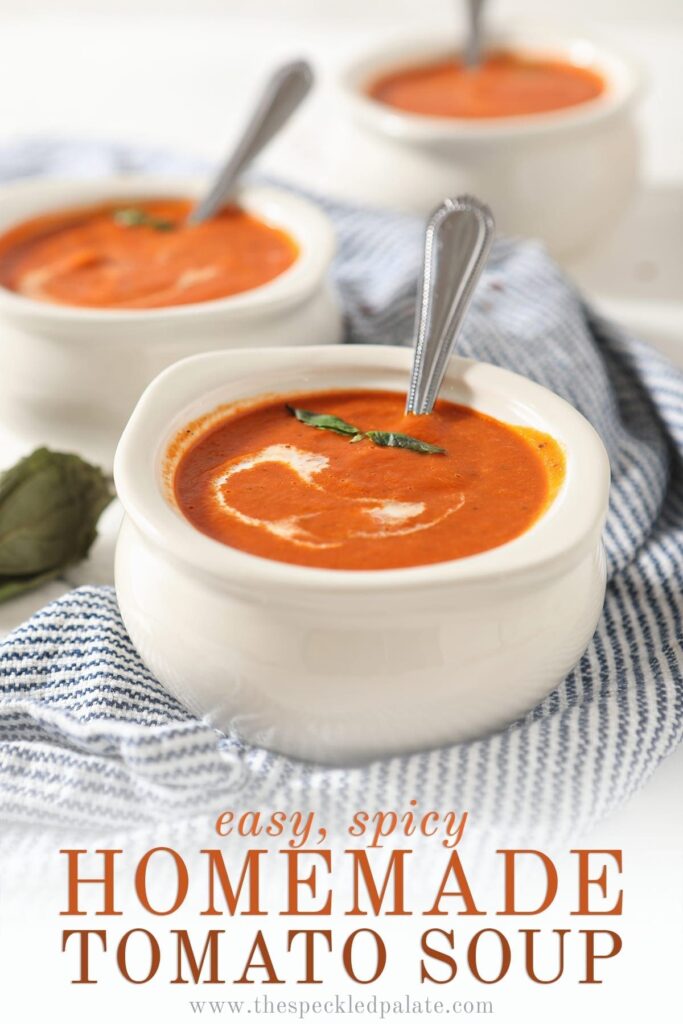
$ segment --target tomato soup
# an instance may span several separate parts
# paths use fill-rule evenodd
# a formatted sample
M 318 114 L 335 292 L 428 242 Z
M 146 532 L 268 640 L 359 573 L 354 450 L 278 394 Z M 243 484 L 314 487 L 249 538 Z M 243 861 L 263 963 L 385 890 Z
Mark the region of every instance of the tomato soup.
M 157 199 L 136 202 L 124 201 L 41 216 L 25 222 L 0 236 L 0 285 L 34 300 L 71 306 L 122 309 L 145 309 L 211 301 L 252 289 L 272 280 L 293 264 L 299 251 L 289 235 L 231 204 L 214 217 L 195 226 L 186 222 L 193 203 L 184 199 Z
M 564 476 L 564 456 L 554 439 L 531 429 L 514 427 L 460 405 L 440 400 L 430 416 L 406 416 L 403 396 L 393 392 L 357 390 L 318 392 L 262 401 L 244 408 L 226 409 L 191 424 L 179 434 L 169 452 L 169 481 L 179 510 L 198 530 L 225 544 L 263 557 L 300 565 L 349 570 L 385 569 L 420 565 L 462 558 L 502 545 L 526 531 L 550 504 Z M 299 421 L 297 415 L 344 426 L 345 434 Z M 384 446 L 390 437 L 415 448 Z
M 605 84 L 601 76 L 591 69 L 560 60 L 519 55 L 508 52 L 490 53 L 476 68 L 469 68 L 461 60 L 451 59 L 403 69 L 381 77 L 368 88 L 371 97 L 389 106 L 414 114 L 448 118 L 501 118 L 542 113 L 571 107 L 594 99 L 604 92 Z

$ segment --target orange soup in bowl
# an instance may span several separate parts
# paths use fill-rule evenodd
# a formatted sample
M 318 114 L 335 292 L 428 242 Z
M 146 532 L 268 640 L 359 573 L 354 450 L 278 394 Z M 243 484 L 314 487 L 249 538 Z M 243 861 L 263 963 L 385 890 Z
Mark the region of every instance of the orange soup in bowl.
M 549 505 L 563 480 L 565 463 L 561 446 L 551 437 L 532 429 L 512 426 L 464 406 L 441 399 L 430 416 L 406 416 L 403 396 L 391 391 L 351 390 L 319 392 L 267 399 L 243 407 L 227 408 L 188 425 L 176 438 L 169 453 L 174 499 L 180 511 L 197 529 L 220 542 L 262 557 L 299 565 L 346 570 L 390 569 L 441 562 L 473 555 L 504 544 L 528 530 Z
M 402 69 L 384 75 L 369 85 L 368 94 L 377 101 L 408 113 L 434 117 L 476 119 L 502 118 L 545 113 L 575 106 L 597 98 L 606 90 L 604 80 L 595 70 L 563 60 L 522 55 L 506 51 L 489 53 L 476 68 L 470 68 L 460 59 L 443 60 Z
M 211 219 L 195 225 L 186 222 L 194 203 L 185 199 L 165 199 L 111 203 L 44 215 L 27 220 L 0 236 L 0 285 L 33 300 L 71 306 L 113 309 L 147 309 L 212 301 L 243 292 L 267 283 L 288 269 L 298 257 L 298 246 L 287 233 L 230 204 Z

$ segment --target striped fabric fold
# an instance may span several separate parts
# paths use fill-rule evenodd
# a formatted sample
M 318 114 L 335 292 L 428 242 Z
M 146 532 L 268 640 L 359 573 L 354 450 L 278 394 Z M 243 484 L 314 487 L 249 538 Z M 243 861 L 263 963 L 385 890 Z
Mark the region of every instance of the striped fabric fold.
M 346 770 L 304 765 L 247 745 L 193 717 L 147 672 L 129 641 L 111 588 L 81 587 L 45 608 L 0 644 L 0 820 L 8 824 L 39 820 L 47 826 L 135 828 L 157 821 L 191 817 L 238 801 L 245 806 L 322 806 L 342 814 L 359 806 L 397 806 L 416 796 L 421 804 L 472 809 L 478 821 L 502 833 L 533 838 L 575 836 L 630 797 L 681 739 L 683 728 L 682 614 L 683 601 L 683 375 L 645 345 L 594 315 L 537 243 L 499 241 L 463 330 L 460 353 L 522 372 L 566 398 L 590 420 L 602 436 L 610 456 L 614 483 L 606 532 L 608 587 L 603 615 L 589 648 L 570 675 L 523 719 L 498 734 L 477 741 Z M 411 337 L 416 279 L 420 266 L 422 224 L 416 219 L 322 201 L 336 225 L 340 247 L 333 274 L 345 308 L 348 343 L 406 344 Z M 28 146 L 0 152 L 0 176 L 55 170 L 78 159 L 105 171 L 122 164 L 143 169 L 184 169 L 165 154 L 130 157 L 115 148 L 42 143 L 39 153 Z

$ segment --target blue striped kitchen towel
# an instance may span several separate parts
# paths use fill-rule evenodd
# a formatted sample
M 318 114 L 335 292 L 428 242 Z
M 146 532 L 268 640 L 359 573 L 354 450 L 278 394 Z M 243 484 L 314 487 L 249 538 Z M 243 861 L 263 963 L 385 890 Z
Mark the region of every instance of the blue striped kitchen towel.
M 681 628 L 683 564 L 683 375 L 651 349 L 595 316 L 537 243 L 498 242 L 459 342 L 461 353 L 515 369 L 564 396 L 594 424 L 607 446 L 614 476 L 606 534 L 609 580 L 604 613 L 590 647 L 572 673 L 528 715 L 501 733 L 473 742 L 348 769 L 318 768 L 250 747 L 191 716 L 145 669 L 127 637 L 112 589 L 87 587 L 70 592 L 13 632 L 0 647 L 0 821 L 106 829 L 135 828 L 229 806 L 320 806 L 346 811 L 357 806 L 402 806 L 416 796 L 422 805 L 474 809 L 477 819 L 504 833 L 554 837 L 576 835 L 629 797 L 680 740 L 683 724 Z M 348 342 L 398 343 L 411 336 L 416 278 L 421 258 L 422 225 L 415 219 L 324 202 L 337 227 L 340 246 L 334 274 L 345 307 Z M 0 151 L 0 177 L 79 169 L 91 174 L 113 169 L 188 169 L 162 152 L 132 155 L 125 148 L 45 142 Z

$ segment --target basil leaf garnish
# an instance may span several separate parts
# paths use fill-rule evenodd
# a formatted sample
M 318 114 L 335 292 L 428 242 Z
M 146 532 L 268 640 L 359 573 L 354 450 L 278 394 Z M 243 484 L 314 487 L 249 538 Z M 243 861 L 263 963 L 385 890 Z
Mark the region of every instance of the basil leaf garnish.
M 405 449 L 426 454 L 445 454 L 446 450 L 441 447 L 401 433 L 370 430 L 364 434 L 377 445 L 383 447 L 393 447 Z
M 424 454 L 445 454 L 446 450 L 441 447 L 421 440 L 405 434 L 375 430 L 363 431 L 338 417 L 327 414 L 319 414 L 296 408 L 286 403 L 286 410 L 303 424 L 321 429 L 329 430 L 342 435 L 350 436 L 351 443 L 357 443 L 367 438 L 378 446 L 400 448 Z
M 313 427 L 332 431 L 339 434 L 353 436 L 361 433 L 358 428 L 335 416 L 326 414 L 317 414 L 306 410 L 295 408 L 287 404 L 285 409 L 300 422 Z
M 118 210 L 114 212 L 113 217 L 116 223 L 123 227 L 128 227 L 145 226 L 161 232 L 165 232 L 173 230 L 175 226 L 173 222 L 164 218 L 160 218 L 148 213 L 142 209 L 133 207 Z
M 61 569 L 85 558 L 96 535 L 96 524 L 101 513 L 113 496 L 113 491 L 101 471 L 75 455 L 56 452 L 41 447 L 0 475 L 0 602 L 60 574 Z

